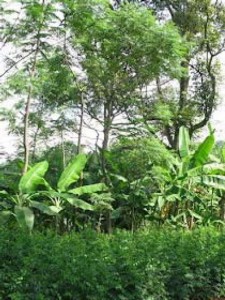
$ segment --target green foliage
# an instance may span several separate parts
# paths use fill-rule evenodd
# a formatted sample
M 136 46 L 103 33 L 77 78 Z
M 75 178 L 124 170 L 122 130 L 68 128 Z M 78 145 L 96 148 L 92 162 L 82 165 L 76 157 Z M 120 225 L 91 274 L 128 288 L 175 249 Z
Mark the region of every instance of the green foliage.
M 96 183 L 98 184 L 86 185 L 88 186 L 83 186 L 70 190 L 69 192 L 76 195 L 90 194 L 98 192 L 103 192 L 108 190 L 105 184 L 103 183 Z
M 198 148 L 195 152 L 192 158 L 192 159 L 194 166 L 201 166 L 208 161 L 209 154 L 211 153 L 213 148 L 215 144 L 215 138 L 213 133 L 212 133 L 200 144 Z
M 7 161 L 6 163 L 1 165 L 0 168 L 0 182 L 1 190 L 7 190 L 7 191 L 12 193 L 16 191 L 18 186 L 21 175 L 22 166 L 23 164 L 19 158 L 15 158 L 17 159 Z
M 112 10 L 108 4 L 108 1 L 90 1 L 86 3 L 82 1 L 66 1 L 71 14 L 69 20 L 79 42 L 84 51 L 88 56 L 84 62 L 84 66 L 93 81 L 94 80 L 93 73 L 89 73 L 91 67 L 95 66 L 95 71 L 98 72 L 98 66 L 102 71 L 95 80 L 103 79 L 106 83 L 114 73 L 125 80 L 133 77 L 129 72 L 124 72 L 128 67 L 136 73 L 137 77 L 137 81 L 147 82 L 152 79 L 161 72 L 167 72 L 172 73 L 180 70 L 179 63 L 182 56 L 186 51 L 181 39 L 175 27 L 170 23 L 164 25 L 160 25 L 148 9 L 132 4 L 127 4 L 123 6 L 118 10 Z M 160 52 L 157 49 L 160 44 Z M 94 51 L 95 55 L 89 55 Z M 123 87 L 129 89 L 128 85 Z M 123 82 L 118 81 L 118 83 L 123 84 Z M 134 80 L 131 84 L 136 84 Z M 173 68 L 168 69 L 169 65 Z
M 34 223 L 34 215 L 31 209 L 27 207 L 15 206 L 14 210 L 16 218 L 20 226 L 24 228 L 29 227 L 27 228 L 31 231 L 33 229 Z
M 107 159 L 108 159 L 109 169 L 113 176 L 120 175 L 131 182 L 147 175 L 153 165 L 169 166 L 172 162 L 176 162 L 175 161 L 172 151 L 169 151 L 162 142 L 158 139 L 154 137 L 144 137 L 128 138 L 124 137 L 117 140 L 112 146 L 108 155 L 106 155 Z M 122 178 L 117 178 L 122 181 Z
M 214 134 L 211 130 L 209 135 L 194 151 L 190 151 L 189 143 L 190 144 L 188 133 L 186 129 L 181 127 L 180 131 L 179 152 L 180 156 L 174 165 L 170 165 L 169 168 L 162 167 L 157 170 L 154 168 L 156 178 L 160 192 L 155 192 L 156 202 L 160 217 L 165 221 L 190 228 L 197 224 L 205 224 L 213 222 L 219 222 L 221 215 L 219 211 L 219 200 L 218 193 L 224 190 L 225 181 L 224 170 L 224 164 L 219 162 L 215 163 L 211 161 L 211 155 L 215 142 Z
M 189 155 L 189 154 L 190 139 L 188 131 L 183 125 L 180 129 L 179 134 L 179 153 L 181 157 L 182 158 L 183 158 Z
M 1 217 L 5 220 L 8 215 L 14 215 L 21 227 L 27 226 L 31 231 L 34 224 L 34 214 L 32 208 L 38 209 L 41 212 L 49 216 L 55 216 L 59 218 L 58 214 L 67 208 L 67 203 L 77 208 L 90 211 L 94 210 L 94 206 L 86 201 L 79 198 L 83 195 L 91 195 L 100 192 L 104 192 L 108 190 L 105 184 L 101 183 L 77 187 L 70 190 L 69 187 L 80 179 L 83 170 L 87 162 L 87 158 L 85 154 L 80 154 L 74 157 L 63 171 L 58 181 L 57 188 L 59 188 L 55 190 L 45 181 L 44 176 L 48 168 L 48 163 L 45 161 L 35 164 L 30 170 L 21 177 L 18 188 L 20 193 L 12 196 L 6 192 L 2 192 L 2 201 L 0 204 L 2 206 Z M 62 216 L 61 220 L 63 225 L 66 217 Z M 8 201 L 10 203 L 9 208 L 7 205 Z M 57 218 L 56 226 L 58 226 L 58 220 Z M 49 205 L 49 198 L 51 202 Z M 14 213 L 9 210 L 12 209 Z
M 21 179 L 19 183 L 19 189 L 20 193 L 24 194 L 33 192 L 37 190 L 37 188 L 44 185 L 45 186 L 46 185 L 46 181 L 44 180 L 44 176 L 47 171 L 48 167 L 48 163 L 47 161 L 43 161 L 43 162 L 38 163 L 33 167 L 25 174 L 21 177 Z
M 224 284 L 224 272 L 225 262 L 223 253 L 225 245 L 224 232 L 208 229 L 191 232 L 151 229 L 151 231 L 137 232 L 134 236 L 128 232 L 118 232 L 112 235 L 98 234 L 92 231 L 87 231 L 60 236 L 56 235 L 51 232 L 41 233 L 34 233 L 29 236 L 21 231 L 9 231 L 1 229 L 0 240 L 0 254 L 1 260 L 0 267 L 0 298 L 5 299 L 73 299 L 81 300 L 86 299 L 94 300 L 123 299 L 144 300 L 148 299 L 157 300 L 171 300 L 175 299 L 186 300 L 194 299 L 199 300 L 203 299 L 207 300 L 217 298 L 224 297 L 225 293 Z
M 86 155 L 84 154 L 79 154 L 72 160 L 62 173 L 59 179 L 57 186 L 58 190 L 62 192 L 66 191 L 72 183 L 76 182 L 80 177 L 83 170 L 86 164 L 87 160 Z
M 52 109 L 62 106 L 71 106 L 78 103 L 80 99 L 80 94 L 79 87 L 76 76 L 76 73 L 71 70 L 71 65 L 72 63 L 68 54 L 64 53 L 62 49 L 59 47 L 52 50 L 48 55 L 47 60 L 46 57 L 39 60 L 37 67 L 38 77 L 35 83 L 35 94 L 37 98 L 41 95 L 43 103 L 48 107 L 48 106 Z
M 74 0 L 56 1 L 27 0 L 15 2 L 19 5 L 19 11 L 7 9 L 7 0 L 0 3 L 1 43 L 3 48 L 8 42 L 14 47 L 6 61 L 8 69 L 2 76 L 17 66 L 19 71 L 11 73 L 3 88 L 3 99 L 17 95 L 18 101 L 10 112 L 2 108 L 1 115 L 10 121 L 10 130 L 23 138 L 25 170 L 32 153 L 33 167 L 20 179 L 20 165 L 7 165 L 0 177 L 0 221 L 13 226 L 13 216 L 21 227 L 33 228 L 35 218 L 41 229 L 48 225 L 61 232 L 90 225 L 99 230 L 112 226 L 135 230 L 148 222 L 161 225 L 168 223 L 173 226 L 192 227 L 201 224 L 225 223 L 225 180 L 224 151 L 213 157 L 214 134 L 211 129 L 208 137 L 195 149 L 190 140 L 194 133 L 208 122 L 215 106 L 217 66 L 213 61 L 224 48 L 224 6 L 217 1 L 214 6 L 209 0 L 150 1 L 150 6 L 155 10 L 156 14 L 145 5 L 139 5 L 141 1 L 123 1 L 116 8 L 106 0 Z M 79 154 L 68 163 L 75 153 L 80 152 L 87 115 L 103 126 L 103 142 L 101 150 L 97 145 L 91 156 L 93 161 L 87 162 L 86 154 Z M 42 160 L 39 156 L 53 134 L 58 144 L 52 153 L 45 152 Z M 78 150 L 71 146 L 67 152 L 67 135 L 74 138 L 73 133 L 78 134 Z M 160 10 L 164 15 L 165 9 L 171 14 L 171 20 L 157 15 Z M 109 146 L 112 132 L 117 138 L 110 149 Z M 125 117 L 127 123 L 115 123 L 121 116 Z M 98 139 L 100 129 L 94 124 Z M 178 85 L 169 83 L 171 79 L 178 81 Z M 169 141 L 164 145 L 164 136 Z M 49 170 L 47 160 L 51 166 Z
M 64 169 L 64 162 L 67 165 L 72 159 L 77 151 L 76 145 L 70 142 L 65 142 L 63 145 L 61 144 L 56 145 L 55 147 L 51 147 L 46 150 L 39 155 L 37 159 L 39 160 L 37 161 L 42 161 L 46 160 L 46 161 L 50 162 L 48 170 L 45 177 L 47 181 L 52 186 L 57 186 L 57 182 Z M 63 155 L 62 146 L 64 147 L 65 157 L 66 161 L 65 162 L 63 161 L 64 159 Z M 35 163 L 36 162 L 36 158 L 34 162 Z M 58 126 L 58 121 L 57 124 Z
M 173 78 L 181 76 L 183 69 L 180 65 L 184 55 L 187 51 L 185 40 L 182 40 L 175 26 L 171 23 L 162 24 L 156 20 L 151 11 L 146 8 L 131 3 L 127 3 L 117 10 L 112 8 L 107 1 L 101 0 L 94 0 L 86 2 L 78 0 L 73 2 L 69 0 L 65 2 L 65 12 L 73 38 L 73 46 L 78 49 L 82 57 L 81 62 L 82 69 L 87 79 L 87 86 L 88 96 L 86 102 L 87 110 L 91 117 L 100 121 L 104 128 L 104 137 L 107 142 L 107 137 L 112 129 L 113 123 L 116 116 L 136 106 L 141 97 L 140 92 L 142 88 L 146 87 L 161 74 L 166 75 Z M 106 149 L 109 143 L 104 143 Z

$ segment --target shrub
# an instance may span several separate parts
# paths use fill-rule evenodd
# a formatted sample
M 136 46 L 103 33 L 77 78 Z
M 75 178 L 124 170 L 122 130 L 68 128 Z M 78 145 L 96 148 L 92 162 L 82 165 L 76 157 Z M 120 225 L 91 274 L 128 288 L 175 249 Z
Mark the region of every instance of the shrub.
M 101 300 L 120 299 L 139 300 L 202 299 L 206 300 L 225 295 L 225 233 L 210 229 L 202 229 L 191 232 L 160 230 L 142 231 L 134 234 L 124 231 L 117 232 L 112 235 L 99 234 L 93 231 L 85 231 L 81 233 L 73 233 L 62 236 L 57 235 L 53 232 L 42 233 L 36 232 L 29 236 L 24 231 L 8 231 L 0 229 L 0 299 L 10 299 L 14 300 L 31 299 L 43 300 L 48 299 Z

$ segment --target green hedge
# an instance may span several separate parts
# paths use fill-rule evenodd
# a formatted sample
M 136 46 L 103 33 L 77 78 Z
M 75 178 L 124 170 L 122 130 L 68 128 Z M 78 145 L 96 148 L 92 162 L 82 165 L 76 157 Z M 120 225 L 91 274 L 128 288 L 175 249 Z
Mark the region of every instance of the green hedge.
M 202 299 L 206 300 L 225 295 L 225 234 L 214 229 L 207 229 L 190 232 L 155 230 L 147 232 L 140 232 L 133 235 L 128 232 L 118 232 L 112 235 L 99 234 L 89 231 L 62 236 L 58 236 L 53 233 L 35 233 L 31 236 L 19 231 L 8 231 L 1 229 L 0 234 L 0 299 L 22 300 L 27 299 L 37 300 L 48 299 L 101 300 L 123 300 L 128 299 L 133 300 Z

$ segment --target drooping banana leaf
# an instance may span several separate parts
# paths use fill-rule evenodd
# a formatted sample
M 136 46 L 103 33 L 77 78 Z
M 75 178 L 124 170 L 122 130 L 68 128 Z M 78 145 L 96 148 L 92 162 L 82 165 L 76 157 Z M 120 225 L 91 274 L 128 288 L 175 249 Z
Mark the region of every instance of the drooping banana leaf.
M 199 166 L 192 168 L 186 172 L 189 177 L 195 177 L 205 175 L 225 175 L 225 164 L 219 163 L 210 163 L 206 164 L 202 165 L 204 166 Z
M 77 195 L 90 194 L 98 192 L 103 192 L 108 190 L 107 186 L 103 183 L 99 183 L 95 184 L 87 185 L 72 189 L 67 192 L 70 193 Z
M 197 179 L 196 178 L 196 182 L 198 179 L 198 182 L 205 185 L 205 186 L 220 190 L 225 190 L 225 176 L 221 175 L 205 175 L 207 176 L 202 176 Z
M 59 179 L 57 186 L 59 191 L 63 192 L 67 190 L 71 184 L 75 182 L 79 179 L 84 168 L 86 164 L 87 160 L 87 158 L 85 154 L 79 154 L 72 160 L 62 173 Z
M 113 177 L 112 178 L 125 183 L 129 181 L 124 177 L 120 175 L 112 173 L 108 174 L 111 176 L 109 177 Z
M 31 209 L 27 207 L 15 206 L 14 210 L 15 216 L 20 226 L 24 228 L 26 227 L 31 231 L 33 229 L 34 223 L 34 215 Z
M 93 205 L 90 204 L 80 199 L 76 198 L 69 197 L 65 199 L 72 205 L 78 208 L 85 210 L 93 211 L 94 209 Z
M 192 168 L 187 171 L 188 178 L 195 177 L 196 177 L 203 174 L 203 166 L 199 166 Z
M 42 185 L 43 186 L 49 187 L 49 186 L 44 177 L 45 174 L 48 169 L 48 163 L 47 161 L 43 161 L 34 165 L 30 170 L 21 177 L 19 184 L 19 191 L 24 194 L 29 193 L 36 191 L 37 187 Z
M 217 175 L 215 174 L 220 175 L 225 175 L 225 163 L 214 163 L 216 162 L 212 163 L 206 164 L 203 166 L 203 173 L 206 174 Z
M 80 208 L 84 210 L 94 210 L 94 207 L 90 204 L 84 201 L 73 196 L 73 194 L 57 192 L 53 191 L 45 191 L 47 192 L 43 192 L 46 196 L 51 197 L 56 197 L 66 201 L 72 205 L 78 208 Z
M 202 221 L 203 217 L 202 219 L 202 216 L 201 216 L 192 210 L 188 209 L 189 212 L 192 217 L 200 221 Z
M 50 216 L 56 215 L 64 208 L 60 207 L 54 206 L 49 206 L 43 203 L 42 203 L 35 201 L 30 201 L 30 207 L 31 207 L 35 208 L 48 215 L 52 215 Z

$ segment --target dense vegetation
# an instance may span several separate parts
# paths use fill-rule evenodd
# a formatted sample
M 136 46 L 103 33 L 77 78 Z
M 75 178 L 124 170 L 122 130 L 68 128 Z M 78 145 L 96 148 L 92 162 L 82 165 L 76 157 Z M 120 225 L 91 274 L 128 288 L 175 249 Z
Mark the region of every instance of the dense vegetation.
M 148 0 L 144 1 L 74 0 L 40 0 L 10 1 L 5 0 L 0 2 L 0 52 L 4 58 L 0 89 L 2 102 L 1 119 L 8 123 L 8 129 L 18 140 L 15 157 L 4 156 L 5 160 L 0 167 L 0 259 L 0 298 L 5 299 L 208 299 L 225 296 L 223 250 L 224 245 L 223 230 L 225 223 L 225 148 L 222 142 L 216 143 L 215 133 L 209 122 L 218 102 L 218 83 L 220 79 L 219 55 L 225 50 L 225 7 L 221 1 L 201 0 Z M 208 134 L 205 139 L 196 139 L 207 124 Z M 85 135 L 93 135 L 93 140 L 87 139 Z
M 60 236 L 49 233 L 44 234 L 36 233 L 29 237 L 20 232 L 1 230 L 0 241 L 1 270 L 0 275 L 0 299 L 74 299 L 78 300 L 139 299 L 165 300 L 174 299 L 182 300 L 191 299 L 216 299 L 225 295 L 224 282 L 225 262 L 224 251 L 225 243 L 224 232 L 219 233 L 215 230 L 199 230 L 192 233 L 179 231 L 161 231 L 153 230 L 134 234 L 127 232 L 118 232 L 113 235 L 104 235 L 89 231 Z

